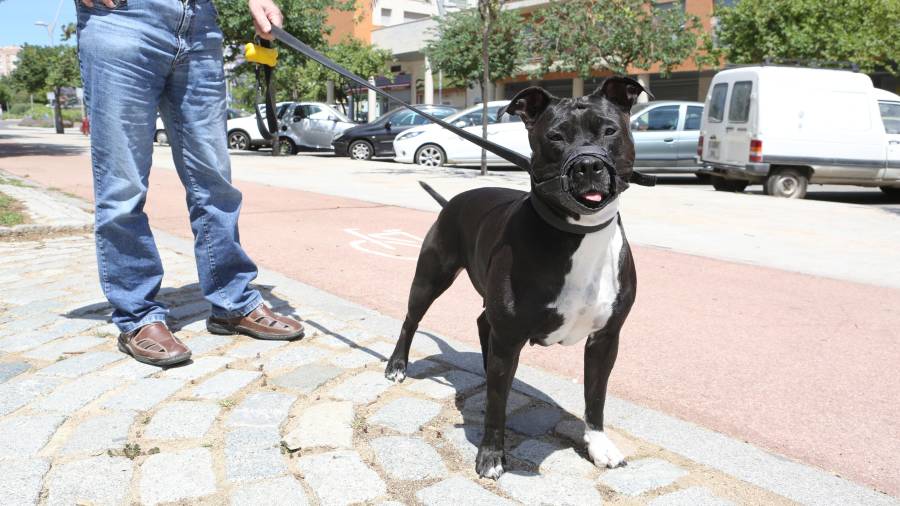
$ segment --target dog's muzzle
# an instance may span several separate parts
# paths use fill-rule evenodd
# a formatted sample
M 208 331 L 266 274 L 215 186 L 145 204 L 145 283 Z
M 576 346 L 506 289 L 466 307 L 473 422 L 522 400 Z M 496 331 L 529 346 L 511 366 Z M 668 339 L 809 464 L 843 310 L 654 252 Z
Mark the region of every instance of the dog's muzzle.
M 607 151 L 599 149 L 595 146 L 586 146 L 573 150 L 561 165 L 559 174 L 543 181 L 533 181 L 533 191 L 542 197 L 563 207 L 567 211 L 579 215 L 595 214 L 607 204 L 606 198 L 599 206 L 592 207 L 584 204 L 573 193 L 573 173 L 577 167 L 584 165 L 595 166 L 600 166 L 609 173 L 609 188 L 605 197 L 611 197 L 617 194 L 617 182 L 615 164 Z M 585 164 L 586 161 L 591 163 Z

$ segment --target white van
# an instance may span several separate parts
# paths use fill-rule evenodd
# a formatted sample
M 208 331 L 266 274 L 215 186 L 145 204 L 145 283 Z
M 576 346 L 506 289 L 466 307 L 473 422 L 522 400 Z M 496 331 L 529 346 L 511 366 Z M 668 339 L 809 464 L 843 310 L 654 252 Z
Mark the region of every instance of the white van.
M 808 184 L 841 184 L 876 187 L 891 195 L 900 195 L 900 96 L 874 87 L 868 76 L 850 71 L 770 66 L 755 66 L 724 70 L 714 75 L 706 100 L 697 152 L 705 174 L 709 174 L 717 191 L 743 191 L 748 184 L 763 183 L 767 195 L 803 199 Z

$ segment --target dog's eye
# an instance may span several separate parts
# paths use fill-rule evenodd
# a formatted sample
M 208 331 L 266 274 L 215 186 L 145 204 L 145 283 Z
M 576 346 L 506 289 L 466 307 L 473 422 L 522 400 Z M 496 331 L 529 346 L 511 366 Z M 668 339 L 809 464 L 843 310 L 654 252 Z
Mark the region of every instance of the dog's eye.
M 603 134 L 606 136 L 610 136 L 614 135 L 617 131 L 615 128 L 611 127 L 607 127 Z
M 565 140 L 561 134 L 557 132 L 551 132 L 547 134 L 547 139 L 551 140 L 552 141 L 563 141 Z

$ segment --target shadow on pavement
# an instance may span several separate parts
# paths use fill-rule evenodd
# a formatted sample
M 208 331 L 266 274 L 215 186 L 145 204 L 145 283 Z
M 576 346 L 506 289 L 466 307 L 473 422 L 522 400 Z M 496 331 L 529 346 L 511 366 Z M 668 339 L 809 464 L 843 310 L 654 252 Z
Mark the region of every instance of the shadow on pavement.
M 34 156 L 72 156 L 89 154 L 89 148 L 69 145 L 42 143 L 15 142 L 13 143 L 0 143 L 0 158 Z M 0 136 L 1 139 L 7 136 Z

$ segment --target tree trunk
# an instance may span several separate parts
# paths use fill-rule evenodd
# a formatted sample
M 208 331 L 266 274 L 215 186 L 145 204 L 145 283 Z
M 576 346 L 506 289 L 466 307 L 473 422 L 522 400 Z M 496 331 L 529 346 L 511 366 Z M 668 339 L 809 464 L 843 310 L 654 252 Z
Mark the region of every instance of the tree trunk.
M 64 128 L 62 120 L 61 105 L 61 88 L 56 86 L 55 91 L 55 97 L 54 120 L 56 132 L 58 134 L 64 134 Z
M 487 131 L 488 119 L 488 103 L 489 99 L 488 95 L 491 85 L 489 67 L 489 38 L 492 24 L 490 0 L 480 0 L 483 2 L 482 9 L 483 24 L 482 35 L 482 60 L 483 70 L 482 95 L 483 109 L 482 120 L 482 136 L 486 141 L 488 137 Z M 481 175 L 486 175 L 487 171 L 487 159 L 486 150 L 482 147 L 481 156 Z

